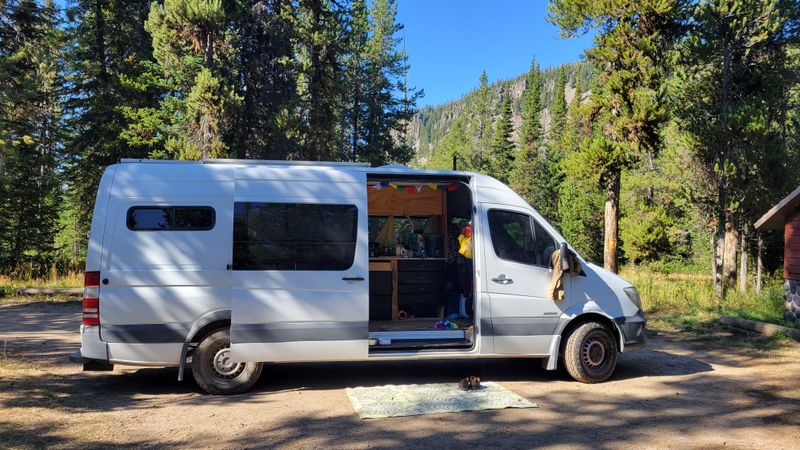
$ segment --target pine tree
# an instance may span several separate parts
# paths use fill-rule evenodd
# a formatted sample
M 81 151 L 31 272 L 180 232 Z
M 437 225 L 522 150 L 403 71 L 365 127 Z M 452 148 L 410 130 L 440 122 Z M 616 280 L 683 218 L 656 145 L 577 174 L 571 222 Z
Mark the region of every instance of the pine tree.
M 564 66 L 558 67 L 558 73 L 554 87 L 553 98 L 549 111 L 550 119 L 550 125 L 548 135 L 548 150 L 560 152 L 559 144 L 564 125 L 566 110 L 566 100 L 565 96 L 566 86 L 566 72 Z
M 491 131 L 492 118 L 491 107 L 491 100 L 492 94 L 488 82 L 488 77 L 484 69 L 479 79 L 479 86 L 476 93 L 476 98 L 473 111 L 470 112 L 471 118 L 471 129 L 470 133 L 474 138 L 473 148 L 468 157 L 468 165 L 474 170 L 481 172 L 488 172 L 491 168 L 491 160 L 489 156 L 492 136 Z
M 538 63 L 533 60 L 526 78 L 526 88 L 523 95 L 521 116 L 522 116 L 519 139 L 520 151 L 525 150 L 533 151 L 538 154 L 542 136 L 541 115 L 541 92 L 542 84 L 541 79 L 542 75 Z
M 542 74 L 538 64 L 533 60 L 526 78 L 526 87 L 523 95 L 521 116 L 522 120 L 519 141 L 519 149 L 511 178 L 511 187 L 530 204 L 538 209 L 540 191 L 536 185 L 536 181 L 540 174 L 542 155 L 541 96 L 542 82 Z
M 346 26 L 347 12 L 339 3 L 329 0 L 300 0 L 293 28 L 297 34 L 296 42 L 299 68 L 298 78 L 303 128 L 299 131 L 302 137 L 300 159 L 311 160 L 335 160 L 344 158 L 343 134 L 341 128 L 344 98 L 345 80 L 342 61 L 347 42 Z
M 650 0 L 633 3 L 623 0 L 614 0 L 600 3 L 589 0 L 552 0 L 550 4 L 551 21 L 560 27 L 565 35 L 572 36 L 591 27 L 599 28 L 594 47 L 586 52 L 588 58 L 598 70 L 596 88 L 591 99 L 598 123 L 590 145 L 584 147 L 587 154 L 582 160 L 586 165 L 586 172 L 602 183 L 606 193 L 604 237 L 604 265 L 606 269 L 616 272 L 618 259 L 618 233 L 621 172 L 635 165 L 640 157 L 646 153 L 654 153 L 659 143 L 658 131 L 667 119 L 664 103 L 667 53 L 674 45 L 675 36 L 679 29 L 682 0 Z
M 153 2 L 145 27 L 153 39 L 153 55 L 171 91 L 162 99 L 159 114 L 163 121 L 163 128 L 159 131 L 168 137 L 165 142 L 166 155 L 181 159 L 194 159 L 228 157 L 228 147 L 225 136 L 233 132 L 231 127 L 239 110 L 242 98 L 236 94 L 235 52 L 232 45 L 233 37 L 229 26 L 230 22 L 221 0 L 165 0 L 162 6 Z M 145 119 L 142 126 L 149 125 Z
M 405 125 L 412 117 L 415 111 L 413 107 L 422 92 L 406 87 L 404 76 L 408 69 L 408 58 L 404 50 L 399 49 L 401 41 L 397 36 L 403 26 L 396 22 L 397 6 L 394 0 L 372 0 L 369 13 L 370 35 L 367 45 L 366 96 L 366 119 L 363 125 L 364 149 L 357 159 L 379 165 L 389 162 L 406 163 L 413 157 L 413 148 L 396 138 L 405 134 Z
M 495 128 L 495 132 L 492 144 L 492 156 L 493 176 L 504 183 L 508 183 L 513 169 L 515 156 L 514 151 L 515 146 L 512 140 L 513 127 L 512 120 L 511 95 L 507 88 L 503 96 L 498 113 L 499 117 Z
M 73 267 L 80 267 L 87 247 L 87 238 L 95 197 L 102 173 L 108 165 L 116 163 L 123 157 L 145 157 L 159 145 L 159 135 L 150 132 L 135 136 L 126 136 L 131 120 L 126 112 L 151 109 L 158 104 L 159 88 L 135 82 L 145 73 L 152 58 L 151 39 L 143 27 L 151 4 L 149 0 L 121 2 L 83 0 L 77 2 L 69 11 L 68 17 L 75 17 L 66 27 L 70 44 L 65 51 L 65 67 L 69 81 L 65 87 L 64 103 L 66 122 L 64 127 L 67 132 L 64 145 L 68 152 L 64 162 L 67 183 L 66 208 L 62 217 L 64 233 L 60 236 L 62 259 Z
M 298 104 L 295 59 L 293 44 L 295 34 L 292 26 L 293 6 L 290 0 L 248 0 L 244 9 L 239 27 L 237 47 L 242 88 L 239 95 L 243 98 L 242 114 L 235 129 L 235 147 L 237 158 L 286 159 L 298 153 L 295 130 L 299 127 L 295 111 Z
M 370 23 L 366 0 L 355 0 L 352 5 L 348 39 L 348 49 L 344 64 L 347 78 L 347 90 L 344 101 L 344 118 L 345 142 L 349 144 L 350 155 L 348 159 L 356 161 L 359 155 L 363 153 L 364 144 L 364 137 L 362 130 L 367 115 L 366 106 L 368 93 L 366 88 L 367 80 L 367 50 L 369 41 Z
M 54 241 L 61 198 L 60 183 L 57 174 L 62 126 L 59 93 L 63 84 L 62 73 L 58 60 L 63 39 L 55 6 L 51 1 L 41 4 L 33 0 L 23 0 L 18 2 L 9 2 L 0 7 L 0 22 L 5 26 L 0 35 L 0 141 L 0 264 L 4 269 L 25 275 L 40 275 L 53 261 L 55 254 Z

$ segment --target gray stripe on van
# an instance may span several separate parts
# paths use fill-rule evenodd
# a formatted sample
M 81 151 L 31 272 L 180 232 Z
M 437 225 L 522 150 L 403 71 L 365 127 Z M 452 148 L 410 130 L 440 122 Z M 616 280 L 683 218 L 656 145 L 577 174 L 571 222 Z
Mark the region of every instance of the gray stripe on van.
M 191 324 L 177 324 L 137 324 L 115 325 L 101 325 L 100 330 L 101 340 L 110 343 L 183 343 L 191 328 Z
M 296 322 L 292 323 L 254 324 L 231 324 L 231 343 L 267 343 L 305 341 L 357 340 L 368 338 L 368 322 Z
M 552 335 L 558 323 L 558 317 L 551 318 L 547 317 L 540 318 L 536 317 L 530 318 L 507 318 L 481 319 L 482 334 L 486 336 L 527 336 Z

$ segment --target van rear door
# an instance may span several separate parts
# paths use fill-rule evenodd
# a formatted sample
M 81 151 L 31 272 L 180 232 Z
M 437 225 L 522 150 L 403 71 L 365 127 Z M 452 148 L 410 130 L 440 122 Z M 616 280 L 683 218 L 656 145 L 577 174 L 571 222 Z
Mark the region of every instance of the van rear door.
M 234 361 L 306 361 L 360 359 L 368 357 L 368 245 L 366 175 L 362 170 L 327 167 L 278 167 L 256 166 L 237 169 L 234 202 L 231 351 Z

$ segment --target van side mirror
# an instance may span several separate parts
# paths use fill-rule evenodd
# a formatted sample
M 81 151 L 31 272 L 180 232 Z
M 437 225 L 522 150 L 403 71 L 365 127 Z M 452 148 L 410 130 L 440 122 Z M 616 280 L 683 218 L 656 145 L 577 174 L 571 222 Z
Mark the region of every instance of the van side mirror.
M 560 246 L 560 259 L 559 263 L 561 268 L 563 272 L 569 272 L 571 264 L 569 259 L 570 257 L 570 252 L 566 243 L 562 242 Z

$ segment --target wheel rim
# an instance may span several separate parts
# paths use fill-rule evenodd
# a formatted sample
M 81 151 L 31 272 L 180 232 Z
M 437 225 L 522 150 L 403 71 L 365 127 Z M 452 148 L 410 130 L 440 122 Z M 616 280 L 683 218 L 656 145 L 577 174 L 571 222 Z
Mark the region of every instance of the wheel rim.
M 232 362 L 229 347 L 225 347 L 218 350 L 214 356 L 211 363 L 213 369 L 216 374 L 224 378 L 233 378 L 239 375 L 244 369 L 245 363 L 236 363 Z
M 592 369 L 600 367 L 606 360 L 607 347 L 605 342 L 601 338 L 594 336 L 585 339 L 582 350 L 582 360 L 585 366 Z

